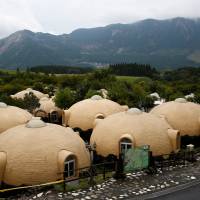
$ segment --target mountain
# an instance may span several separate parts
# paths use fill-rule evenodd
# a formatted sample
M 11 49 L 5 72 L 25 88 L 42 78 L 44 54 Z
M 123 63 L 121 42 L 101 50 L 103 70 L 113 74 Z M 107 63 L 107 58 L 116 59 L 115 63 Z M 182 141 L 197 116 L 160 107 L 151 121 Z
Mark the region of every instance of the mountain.
M 149 19 L 130 24 L 114 24 L 103 27 L 76 30 L 69 34 L 58 35 L 58 36 L 45 33 L 36 33 L 26 30 L 16 32 L 6 38 L 0 40 L 0 68 L 11 68 L 32 66 L 39 65 L 85 65 L 103 65 L 111 63 L 136 62 L 141 63 L 147 63 L 157 67 L 180 67 L 192 65 L 196 66 L 200 65 L 200 19 L 174 18 L 173 19 L 161 20 Z

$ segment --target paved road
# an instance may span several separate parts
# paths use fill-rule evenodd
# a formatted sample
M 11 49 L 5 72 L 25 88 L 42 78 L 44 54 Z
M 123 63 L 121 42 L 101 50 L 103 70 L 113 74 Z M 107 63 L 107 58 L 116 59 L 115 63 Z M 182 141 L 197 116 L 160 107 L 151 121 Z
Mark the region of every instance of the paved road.
M 191 187 L 187 188 L 186 189 L 175 192 L 172 193 L 161 197 L 154 198 L 154 200 L 200 200 L 200 183 L 196 185 Z

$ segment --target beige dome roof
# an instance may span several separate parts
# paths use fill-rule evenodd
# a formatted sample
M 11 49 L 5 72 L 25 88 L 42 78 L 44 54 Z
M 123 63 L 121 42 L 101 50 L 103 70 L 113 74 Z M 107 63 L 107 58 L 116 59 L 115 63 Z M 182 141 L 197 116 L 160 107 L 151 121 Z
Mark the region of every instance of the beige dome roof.
M 20 108 L 12 106 L 8 106 L 4 103 L 0 103 L 0 133 L 1 133 L 6 130 L 10 128 L 18 125 L 27 123 L 32 117 L 32 115 L 28 112 Z
M 76 169 L 86 167 L 90 165 L 90 158 L 88 150 L 86 149 L 84 141 L 80 138 L 78 134 L 74 132 L 71 128 L 66 128 L 58 125 L 52 124 L 46 124 L 37 119 L 33 118 L 27 125 L 21 125 L 10 129 L 6 131 L 0 135 L 0 155 L 4 153 L 4 156 L 0 157 L 0 170 L 4 163 L 4 172 L 0 172 L 0 180 L 3 176 L 3 182 L 10 185 L 29 185 L 49 182 L 58 180 L 63 178 L 64 162 L 66 158 L 70 155 L 74 155 L 77 160 L 76 165 Z
M 151 113 L 154 114 L 159 115 L 163 115 L 171 126 L 175 129 L 181 130 L 180 131 L 181 136 L 185 135 L 189 135 L 191 136 L 200 135 L 200 105 L 191 102 L 187 102 L 184 98 L 180 98 L 173 101 L 164 103 L 161 105 L 157 106 L 151 110 Z
M 30 88 L 26 88 L 28 89 L 19 92 L 13 95 L 11 95 L 12 98 L 23 99 L 24 99 L 25 95 L 25 94 L 29 94 L 31 92 L 39 99 L 41 99 L 43 97 L 48 97 L 48 94 L 45 94 L 41 92 L 34 90 Z
M 51 99 L 46 97 L 44 97 L 40 99 L 39 104 L 40 102 L 40 107 L 38 109 L 37 108 L 35 112 L 37 112 L 39 109 L 39 111 L 43 111 L 48 114 L 52 113 L 53 111 L 57 111 L 60 117 L 62 114 L 62 109 L 59 108 L 55 106 L 55 102 Z
M 85 131 L 93 128 L 94 120 L 100 116 L 104 118 L 111 114 L 127 110 L 129 106 L 122 106 L 115 102 L 107 99 L 104 99 L 100 96 L 96 95 L 88 99 L 84 100 L 77 103 L 71 106 L 68 110 L 64 112 L 63 119 L 63 124 L 69 126 L 73 128 L 79 128 Z
M 98 120 L 91 136 L 90 143 L 92 144 L 96 143 L 96 147 L 97 153 L 103 156 L 107 156 L 110 154 L 119 155 L 119 143 L 122 138 L 126 138 L 131 139 L 134 147 L 138 147 L 144 145 L 150 145 L 151 150 L 154 155 L 168 154 L 177 149 L 179 144 L 176 145 L 174 139 L 178 135 L 178 131 L 172 130 L 168 123 L 164 119 L 148 113 L 140 112 L 139 114 L 138 109 L 131 109 L 131 110 L 124 112 L 117 113 L 109 116 L 102 120 Z

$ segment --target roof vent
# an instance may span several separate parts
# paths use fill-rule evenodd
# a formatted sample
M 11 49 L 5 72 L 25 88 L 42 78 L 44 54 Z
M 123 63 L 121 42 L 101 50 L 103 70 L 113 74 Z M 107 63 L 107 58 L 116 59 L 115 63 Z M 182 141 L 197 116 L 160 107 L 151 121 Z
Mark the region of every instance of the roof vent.
M 32 88 L 27 88 L 26 91 L 32 91 Z
M 102 100 L 103 98 L 99 95 L 95 95 L 91 97 L 91 100 Z
M 140 109 L 136 108 L 130 108 L 127 112 L 128 114 L 137 115 L 142 114 L 142 111 Z
M 176 101 L 174 102 L 183 103 L 187 103 L 187 100 L 184 98 L 178 98 L 174 100 Z
M 8 105 L 2 102 L 0 102 L 0 108 L 6 108 L 7 106 Z
M 46 101 L 51 100 L 47 97 L 43 97 L 39 100 L 42 101 Z
M 46 123 L 41 120 L 40 117 L 33 117 L 26 125 L 27 128 L 41 128 L 46 126 Z

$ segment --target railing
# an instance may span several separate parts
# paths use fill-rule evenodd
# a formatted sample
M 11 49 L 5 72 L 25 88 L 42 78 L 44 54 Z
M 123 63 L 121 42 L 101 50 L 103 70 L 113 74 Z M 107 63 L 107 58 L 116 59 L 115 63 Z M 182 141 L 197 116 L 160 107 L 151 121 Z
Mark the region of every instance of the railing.
M 56 184 L 63 184 L 63 189 L 64 191 L 67 187 L 67 184 L 74 181 L 78 181 L 80 180 L 87 179 L 89 185 L 91 186 L 95 184 L 95 177 L 99 176 L 97 175 L 102 175 L 102 179 L 105 180 L 107 176 L 108 173 L 116 171 L 115 170 L 115 162 L 105 162 L 101 163 L 93 165 L 87 167 L 81 168 L 75 170 L 76 174 L 79 174 L 79 176 L 71 177 L 65 177 L 65 173 L 67 172 L 62 172 L 63 176 L 63 179 L 58 181 L 41 184 L 29 186 L 15 187 L 5 187 L 1 189 L 0 190 L 0 197 L 7 197 L 8 193 L 10 193 L 12 194 L 20 190 L 26 190 L 31 189 L 42 188 L 47 186 L 50 187 Z
M 165 155 L 157 156 L 153 157 L 154 161 L 155 167 L 160 167 L 160 168 L 172 166 L 179 165 L 185 165 L 187 161 L 188 162 L 194 162 L 196 159 L 196 157 L 199 153 L 200 155 L 200 148 L 198 149 L 194 149 L 193 151 L 189 151 L 185 149 L 186 150 L 182 150 L 176 153 L 166 154 Z
M 78 176 L 74 177 L 65 177 L 65 172 L 61 174 L 63 174 L 63 179 L 58 181 L 41 184 L 37 185 L 21 187 L 11 188 L 5 188 L 5 187 L 0 190 L 0 195 L 1 197 L 3 193 L 6 193 L 15 191 L 24 190 L 22 191 L 32 188 L 42 188 L 46 186 L 52 186 L 56 184 L 63 184 L 64 191 L 67 187 L 68 183 L 75 181 L 87 179 L 85 180 L 88 181 L 89 185 L 91 186 L 95 184 L 95 178 L 102 175 L 101 179 L 105 180 L 108 174 L 108 173 L 113 172 L 117 173 L 117 160 L 110 162 L 105 162 L 97 164 L 94 164 L 90 166 L 82 168 L 76 169 L 76 174 L 78 174 Z M 156 168 L 160 168 L 172 166 L 177 165 L 185 165 L 187 161 L 193 162 L 196 158 L 196 156 L 200 155 L 200 148 L 197 148 L 192 151 L 182 150 L 181 151 L 177 153 L 173 153 L 160 156 L 151 157 L 150 159 L 149 172 L 157 173 L 155 172 L 157 172 Z

